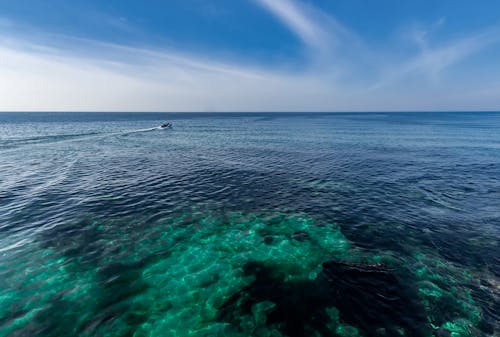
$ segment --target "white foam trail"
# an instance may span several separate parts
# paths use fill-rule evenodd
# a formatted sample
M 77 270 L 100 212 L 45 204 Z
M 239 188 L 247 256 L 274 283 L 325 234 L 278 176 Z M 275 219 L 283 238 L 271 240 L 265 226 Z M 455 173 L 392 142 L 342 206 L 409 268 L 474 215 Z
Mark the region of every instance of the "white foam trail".
M 123 134 L 123 135 L 136 133 L 147 132 L 158 130 L 164 130 L 169 128 L 163 128 L 160 126 L 156 126 L 158 127 L 144 129 L 134 130 L 121 133 L 115 133 L 118 134 Z
M 141 129 L 128 132 L 129 133 L 133 133 L 144 132 L 153 131 L 159 129 L 161 129 L 161 127 L 155 127 L 153 128 Z
M 161 126 L 157 126 L 157 127 L 142 129 L 126 131 L 122 131 L 105 133 L 95 133 L 87 135 L 83 135 L 80 137 L 78 137 L 62 140 L 55 141 L 58 143 L 63 142 L 75 142 L 82 141 L 90 139 L 103 138 L 112 136 L 116 136 L 125 135 L 144 132 L 149 132 L 157 130 L 165 130 L 169 128 L 161 128 Z M 2 153 L 6 153 L 14 151 L 17 151 L 19 147 L 28 146 L 35 147 L 42 146 L 46 146 L 54 142 L 47 143 L 36 143 L 24 144 L 14 147 L 6 149 L 0 149 Z

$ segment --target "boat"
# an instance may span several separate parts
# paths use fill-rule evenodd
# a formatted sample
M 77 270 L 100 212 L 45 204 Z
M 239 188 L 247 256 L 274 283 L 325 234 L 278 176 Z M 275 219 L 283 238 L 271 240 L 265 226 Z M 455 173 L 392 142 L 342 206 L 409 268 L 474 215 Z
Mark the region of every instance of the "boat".
M 167 122 L 165 123 L 164 123 L 160 125 L 160 129 L 167 129 L 172 127 L 173 126 L 172 123 Z

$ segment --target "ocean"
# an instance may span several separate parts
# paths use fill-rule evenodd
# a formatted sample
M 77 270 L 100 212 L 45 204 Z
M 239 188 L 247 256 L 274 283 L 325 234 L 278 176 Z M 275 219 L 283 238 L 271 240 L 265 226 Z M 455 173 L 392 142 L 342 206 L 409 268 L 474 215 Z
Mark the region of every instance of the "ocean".
M 0 336 L 275 336 L 453 336 L 500 336 L 500 113 L 459 113 L 217 114 L 103 113 L 0 113 Z M 157 129 L 163 121 L 173 122 L 173 129 Z

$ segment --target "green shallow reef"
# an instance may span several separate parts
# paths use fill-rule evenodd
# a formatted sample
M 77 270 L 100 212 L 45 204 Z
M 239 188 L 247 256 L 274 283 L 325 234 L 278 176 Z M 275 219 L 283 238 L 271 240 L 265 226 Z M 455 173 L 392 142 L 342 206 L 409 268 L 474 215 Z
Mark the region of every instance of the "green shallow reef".
M 39 234 L 33 233 L 31 242 L 3 251 L 0 260 L 0 336 L 145 336 L 399 336 L 477 336 L 484 317 L 467 286 L 475 283 L 474 276 L 431 255 L 418 252 L 406 258 L 394 258 L 390 253 L 364 251 L 348 241 L 337 225 L 318 221 L 306 215 L 281 212 L 254 214 L 193 209 L 159 218 L 86 219 L 74 224 L 64 224 Z

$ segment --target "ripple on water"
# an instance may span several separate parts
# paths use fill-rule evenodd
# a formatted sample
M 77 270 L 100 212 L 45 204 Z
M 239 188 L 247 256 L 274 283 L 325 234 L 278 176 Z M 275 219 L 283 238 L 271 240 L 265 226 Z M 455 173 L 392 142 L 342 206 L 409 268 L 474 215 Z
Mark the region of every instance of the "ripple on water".
M 223 212 L 204 209 L 183 212 L 154 221 L 147 218 L 124 218 L 110 222 L 96 219 L 53 228 L 38 234 L 38 244 L 29 246 L 31 250 L 1 264 L 11 272 L 1 277 L 1 334 L 53 336 L 71 335 L 146 336 L 206 336 L 222 334 L 229 336 L 257 335 L 292 336 L 329 335 L 398 336 L 402 333 L 413 336 L 426 336 L 431 329 L 473 330 L 482 320 L 482 314 L 467 290 L 462 287 L 463 282 L 473 282 L 471 276 L 437 259 L 422 255 L 416 257 L 411 268 L 390 256 L 370 254 L 357 248 L 345 238 L 337 225 L 319 222 L 305 214 Z M 131 228 L 141 228 L 146 231 L 135 231 Z
M 500 163 L 498 121 L 493 115 L 345 115 L 247 117 L 181 116 L 169 132 L 151 130 L 164 116 L 137 117 L 104 114 L 81 120 L 70 114 L 61 120 L 51 115 L 49 123 L 33 121 L 0 123 L 0 336 L 9 336 L 347 336 L 493 336 L 499 332 L 499 233 Z

